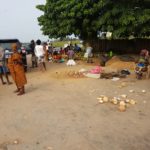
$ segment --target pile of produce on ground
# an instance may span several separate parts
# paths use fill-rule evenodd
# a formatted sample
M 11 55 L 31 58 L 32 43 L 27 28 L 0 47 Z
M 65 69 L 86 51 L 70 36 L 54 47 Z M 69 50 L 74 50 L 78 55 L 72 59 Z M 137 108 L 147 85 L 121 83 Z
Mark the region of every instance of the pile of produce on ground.
M 64 70 L 60 71 L 57 71 L 53 73 L 52 74 L 53 77 L 59 79 L 63 79 L 76 78 L 84 78 L 85 77 L 83 73 L 84 72 L 82 72 L 75 70 Z
M 83 73 L 79 71 L 70 71 L 67 73 L 68 77 L 75 78 L 81 78 L 85 77 Z
M 118 110 L 121 112 L 127 111 L 125 110 L 131 105 L 135 105 L 136 103 L 136 101 L 132 99 L 127 98 L 127 95 L 124 94 L 118 97 L 116 97 L 110 98 L 104 95 L 102 95 L 96 99 L 100 100 L 98 101 L 100 104 L 109 103 L 113 104 L 118 106 Z

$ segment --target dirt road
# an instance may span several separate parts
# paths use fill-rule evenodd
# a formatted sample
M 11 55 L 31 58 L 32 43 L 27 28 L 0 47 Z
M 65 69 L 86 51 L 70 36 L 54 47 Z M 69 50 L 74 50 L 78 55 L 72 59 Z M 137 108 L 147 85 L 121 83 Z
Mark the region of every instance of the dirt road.
M 47 72 L 42 73 L 37 70 L 31 70 L 27 73 L 28 83 L 26 87 L 26 94 L 22 96 L 18 96 L 12 92 L 15 90 L 15 85 L 0 85 L 0 150 L 150 150 L 150 99 L 150 80 L 144 80 L 138 81 L 130 77 L 115 82 L 110 80 L 86 78 L 67 78 L 66 72 L 70 70 L 78 70 L 82 68 L 89 68 L 93 66 L 81 65 L 73 67 L 66 67 L 65 64 L 50 64 Z M 128 97 L 136 100 L 137 104 L 128 108 L 125 112 L 119 112 L 117 106 L 110 104 L 99 104 L 97 99 L 101 94 L 110 97 L 118 96 L 125 93 Z M 124 82 L 125 86 L 121 88 L 118 87 Z M 132 88 L 135 92 L 131 93 L 129 92 Z M 146 89 L 145 93 L 141 92 Z

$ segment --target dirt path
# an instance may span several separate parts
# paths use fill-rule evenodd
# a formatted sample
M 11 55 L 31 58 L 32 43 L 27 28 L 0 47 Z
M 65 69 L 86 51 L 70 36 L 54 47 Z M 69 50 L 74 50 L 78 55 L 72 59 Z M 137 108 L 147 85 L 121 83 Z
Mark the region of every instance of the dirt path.
M 66 72 L 70 70 L 78 70 L 82 68 L 90 68 L 93 66 L 83 65 L 81 64 L 74 67 L 66 67 L 65 64 L 50 64 L 47 72 L 43 73 L 33 70 L 27 73 L 28 83 L 26 87 L 26 95 L 18 97 L 13 92 L 15 85 L 5 86 L 0 85 L 0 150 L 69 150 L 150 150 L 150 121 L 149 117 L 150 111 L 150 104 L 149 100 L 150 96 L 150 80 L 145 80 L 137 81 L 129 77 L 116 82 L 110 80 L 86 78 L 74 79 L 75 78 L 66 79 Z M 109 104 L 98 104 L 98 100 L 96 98 L 101 95 L 106 95 L 110 97 L 121 95 L 122 94 L 127 94 L 129 98 L 134 98 L 137 102 L 137 104 L 128 108 L 126 112 L 119 112 L 116 105 Z M 123 81 L 126 86 L 119 88 Z M 128 91 L 134 89 L 134 94 Z M 143 88 L 147 93 L 142 93 Z

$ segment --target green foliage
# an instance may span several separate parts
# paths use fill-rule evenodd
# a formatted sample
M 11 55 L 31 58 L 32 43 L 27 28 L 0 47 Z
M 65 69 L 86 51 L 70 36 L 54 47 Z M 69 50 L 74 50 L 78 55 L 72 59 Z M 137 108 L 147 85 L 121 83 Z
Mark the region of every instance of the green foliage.
M 65 40 L 67 41 L 64 40 L 62 41 L 54 41 L 53 44 L 54 47 L 64 47 L 64 44 L 66 44 L 70 42 L 70 40 Z M 78 44 L 81 42 L 78 40 L 71 40 L 71 44 L 74 45 L 75 43 Z
M 59 38 L 57 37 L 63 38 L 67 36 L 73 34 L 78 36 L 84 40 L 88 40 L 97 38 L 97 32 L 102 31 L 106 32 L 108 31 L 113 33 L 113 38 L 127 38 L 131 35 L 138 37 L 144 37 L 150 35 L 150 25 L 149 27 L 150 21 L 150 0 L 81 0 L 47 0 L 45 5 L 38 5 L 37 8 L 45 13 L 38 18 L 39 24 L 42 28 L 41 29 L 45 35 L 49 35 L 50 38 Z
M 99 22 L 98 26 L 99 30 L 108 31 L 112 32 L 113 34 L 113 38 L 118 38 L 122 37 L 123 38 L 127 38 L 131 35 L 133 35 L 135 37 L 145 37 L 150 35 L 150 25 L 149 27 L 150 21 L 150 0 L 149 2 L 145 0 L 110 0 L 105 6 L 105 8 L 101 16 L 99 16 L 98 22 Z

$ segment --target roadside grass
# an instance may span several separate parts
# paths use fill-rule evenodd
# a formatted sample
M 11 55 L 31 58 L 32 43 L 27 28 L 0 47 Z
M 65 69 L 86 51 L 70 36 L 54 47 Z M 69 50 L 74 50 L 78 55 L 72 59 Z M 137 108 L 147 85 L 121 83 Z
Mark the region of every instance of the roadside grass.
M 80 43 L 80 40 L 69 40 L 71 41 L 67 40 L 65 41 L 54 41 L 53 44 L 54 47 L 64 47 L 64 44 L 68 44 L 70 41 L 73 46 L 75 43 L 78 44 Z

